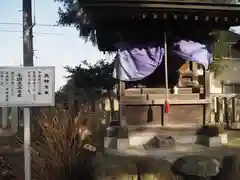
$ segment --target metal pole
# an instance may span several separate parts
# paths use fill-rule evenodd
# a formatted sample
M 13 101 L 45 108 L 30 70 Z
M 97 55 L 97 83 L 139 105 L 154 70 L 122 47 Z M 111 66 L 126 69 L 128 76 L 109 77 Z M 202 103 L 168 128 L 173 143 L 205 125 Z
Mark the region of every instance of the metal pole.
M 22 0 L 23 16 L 23 65 L 26 66 L 33 66 L 33 37 L 32 30 L 34 25 L 32 22 L 32 0 Z M 31 140 L 30 119 L 30 108 L 24 108 L 24 154 L 25 176 L 25 180 L 31 180 L 31 143 L 30 145 Z
M 170 109 L 170 107 L 168 97 L 169 90 L 168 87 L 168 66 L 167 59 L 168 61 L 167 56 L 167 34 L 165 30 L 164 35 L 164 51 L 165 49 L 164 53 L 165 61 L 164 59 L 165 63 L 165 84 L 166 88 L 165 86 L 166 91 L 165 96 L 166 96 L 164 105 L 165 109 L 164 108 L 165 112 L 165 113 L 169 113 Z M 166 116 L 165 116 L 166 118 L 168 117 Z
M 167 34 L 168 33 L 164 32 L 164 56 L 165 60 L 164 58 L 165 66 L 165 81 L 166 95 L 166 100 L 168 100 L 168 87 L 169 89 L 168 84 L 168 64 L 167 60 L 168 62 L 167 53 Z
M 30 108 L 24 108 L 24 166 L 25 180 L 31 180 L 31 147 L 30 140 L 31 142 L 30 131 Z

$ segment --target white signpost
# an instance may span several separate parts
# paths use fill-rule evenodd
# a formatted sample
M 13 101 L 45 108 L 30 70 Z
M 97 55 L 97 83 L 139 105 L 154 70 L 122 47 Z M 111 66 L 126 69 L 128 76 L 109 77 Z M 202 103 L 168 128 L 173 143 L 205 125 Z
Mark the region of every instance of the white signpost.
M 55 67 L 0 67 L 0 103 L 1 107 L 24 107 L 24 152 L 25 174 L 25 180 L 31 180 L 31 148 L 30 139 L 31 141 L 30 132 L 30 111 L 29 107 L 54 106 L 55 104 Z

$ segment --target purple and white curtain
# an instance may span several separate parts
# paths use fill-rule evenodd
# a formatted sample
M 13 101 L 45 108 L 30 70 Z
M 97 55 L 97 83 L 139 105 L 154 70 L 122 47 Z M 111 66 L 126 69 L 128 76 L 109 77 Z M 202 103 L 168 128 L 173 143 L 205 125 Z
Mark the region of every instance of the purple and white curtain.
M 164 49 L 160 46 L 140 46 L 130 47 L 126 44 L 118 47 L 118 51 L 115 58 L 116 66 L 113 72 L 113 77 L 119 79 L 123 81 L 135 81 L 140 80 L 152 74 L 156 69 L 156 68 L 160 66 L 162 62 L 164 54 Z M 176 54 L 181 58 L 185 60 L 189 60 L 203 65 L 207 70 L 211 61 L 212 63 L 213 58 L 211 53 L 206 45 L 197 42 L 191 41 L 182 40 L 173 44 L 173 49 L 168 50 Z
M 198 42 L 182 40 L 174 44 L 173 52 L 183 59 L 195 62 L 199 64 L 201 64 L 206 68 L 207 70 L 212 61 L 213 59 L 211 51 L 210 53 L 207 46 L 199 43 Z
M 116 66 L 113 72 L 113 77 L 124 81 L 135 81 L 140 80 L 152 74 L 161 63 L 163 58 L 164 53 L 164 49 L 159 46 L 155 47 L 151 46 L 144 47 L 142 46 L 138 46 L 131 48 L 126 48 L 126 46 L 123 48 L 119 48 L 119 49 L 115 58 Z M 117 66 L 120 66 L 120 68 L 118 67 Z

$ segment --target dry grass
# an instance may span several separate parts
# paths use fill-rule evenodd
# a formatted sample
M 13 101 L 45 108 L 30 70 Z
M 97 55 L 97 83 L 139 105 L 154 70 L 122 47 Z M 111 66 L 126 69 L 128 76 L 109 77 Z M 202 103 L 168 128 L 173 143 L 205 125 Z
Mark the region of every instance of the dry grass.
M 96 117 L 88 112 L 80 112 L 76 118 L 72 118 L 67 111 L 57 109 L 55 113 L 44 114 L 42 113 L 38 120 L 38 122 L 35 126 L 34 131 L 32 134 L 33 139 L 32 140 L 32 177 L 37 180 L 65 180 L 72 179 L 70 180 L 86 179 L 90 180 L 95 178 L 94 167 L 93 160 L 95 156 L 95 150 L 86 149 L 86 144 L 90 144 L 93 147 L 97 147 L 97 142 L 93 141 L 92 137 L 95 132 L 99 128 L 99 124 Z
M 33 157 L 32 176 L 38 180 L 59 180 L 72 179 L 70 180 L 78 179 L 89 180 L 93 179 L 106 180 L 110 179 L 125 180 L 137 180 L 141 177 L 141 180 L 177 180 L 171 172 L 169 163 L 162 161 L 154 161 L 153 159 L 134 157 L 129 158 L 116 156 L 105 156 L 101 155 L 96 158 L 95 153 L 87 151 L 82 146 L 87 143 L 92 144 L 100 149 L 99 140 L 102 136 L 100 130 L 99 115 L 93 115 L 88 112 L 80 112 L 77 117 L 71 118 L 66 111 L 57 110 L 56 113 L 51 113 L 49 116 L 43 113 L 39 120 L 38 131 L 35 127 L 35 139 L 33 143 L 34 154 Z

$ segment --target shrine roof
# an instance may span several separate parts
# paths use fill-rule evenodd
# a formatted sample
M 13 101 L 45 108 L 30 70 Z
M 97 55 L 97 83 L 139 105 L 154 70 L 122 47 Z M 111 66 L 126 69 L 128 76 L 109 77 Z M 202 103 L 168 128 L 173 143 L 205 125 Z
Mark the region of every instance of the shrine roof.
M 192 18 L 187 18 L 187 16 L 190 17 L 198 16 L 205 19 L 205 18 L 209 19 L 219 17 L 217 18 L 222 18 L 224 22 L 232 26 L 240 24 L 240 4 L 236 4 L 234 0 L 226 0 L 228 1 L 220 0 L 204 0 L 200 1 L 194 0 L 168 0 L 170 1 L 164 0 L 81 0 L 81 7 L 88 9 L 88 11 L 93 20 L 98 21 L 102 21 L 112 19 L 118 19 L 141 18 L 147 16 L 153 18 L 161 18 L 164 20 L 172 20 L 172 18 L 166 18 L 173 15 L 179 15 L 188 20 Z
M 234 0 L 167 0 L 91 0 L 79 0 L 80 5 L 87 13 L 97 33 L 97 42 L 100 51 L 116 51 L 113 45 L 123 39 L 128 41 L 129 38 L 138 39 L 144 37 L 152 36 L 156 37 L 163 33 L 163 31 L 171 32 L 170 34 L 180 35 L 183 36 L 187 33 L 187 36 L 199 37 L 200 39 L 204 39 L 208 38 L 210 32 L 217 30 L 227 30 L 231 27 L 240 25 L 240 4 L 236 4 Z
M 80 4 L 86 7 L 114 7 L 118 7 L 122 6 L 127 7 L 155 7 L 176 8 L 183 8 L 187 9 L 192 8 L 197 9 L 212 10 L 210 9 L 225 10 L 240 10 L 240 3 L 235 2 L 235 0 L 81 0 Z M 184 7 L 181 6 L 186 6 Z

